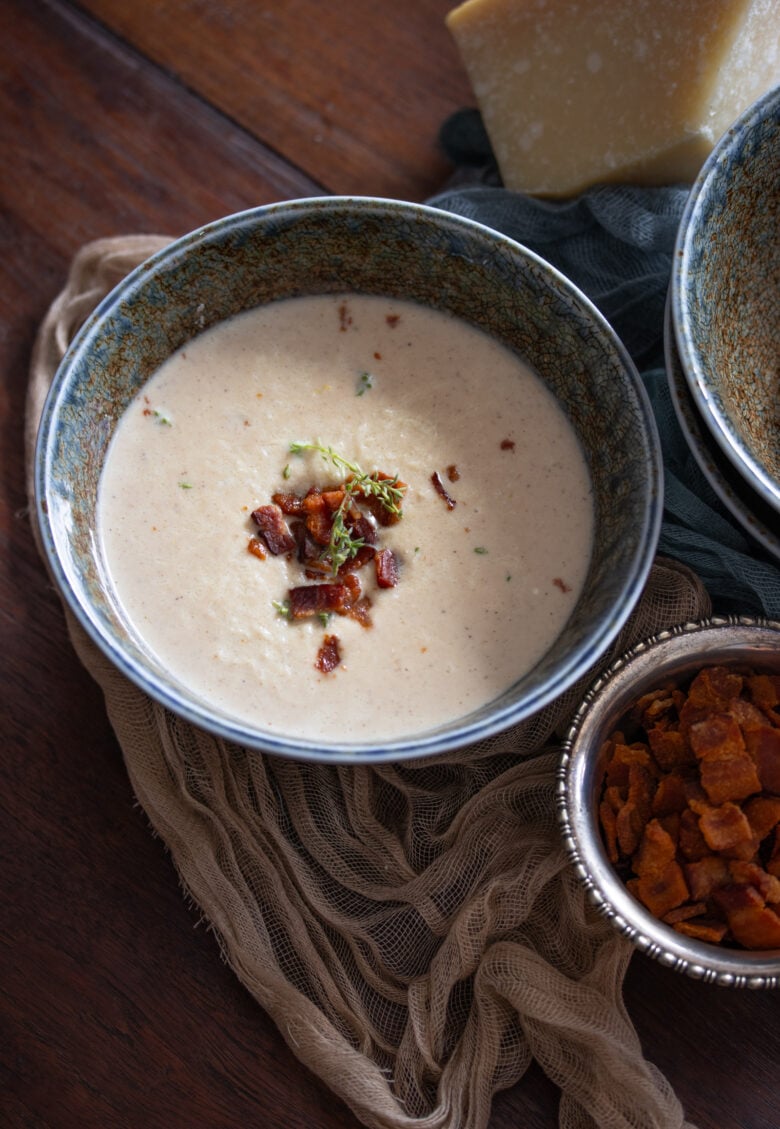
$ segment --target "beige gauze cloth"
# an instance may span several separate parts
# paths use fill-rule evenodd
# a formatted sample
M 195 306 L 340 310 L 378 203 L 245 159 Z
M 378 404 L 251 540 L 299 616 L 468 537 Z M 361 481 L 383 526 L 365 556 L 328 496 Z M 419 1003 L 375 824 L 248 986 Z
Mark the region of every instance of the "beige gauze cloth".
M 372 1129 L 485 1129 L 494 1092 L 517 1083 L 534 1057 L 561 1090 L 560 1129 L 691 1129 L 667 1080 L 646 1060 L 623 1002 L 622 985 L 633 947 L 590 907 L 561 847 L 555 812 L 556 742 L 596 673 L 637 641 L 665 627 L 709 614 L 709 600 L 697 578 L 681 565 L 659 559 L 630 621 L 603 660 L 565 696 L 516 728 L 479 745 L 428 760 L 354 767 L 296 762 L 230 745 L 173 716 L 122 677 L 66 611 L 72 641 L 82 662 L 102 688 L 136 797 L 170 851 L 184 887 L 217 933 L 226 959 L 248 990 L 273 1018 L 292 1051 L 351 1107 L 358 1119 Z M 105 239 L 85 246 L 74 259 L 64 292 L 57 297 L 40 329 L 31 365 L 27 418 L 28 481 L 38 420 L 56 367 L 74 333 L 99 300 L 130 270 L 169 240 L 156 235 Z

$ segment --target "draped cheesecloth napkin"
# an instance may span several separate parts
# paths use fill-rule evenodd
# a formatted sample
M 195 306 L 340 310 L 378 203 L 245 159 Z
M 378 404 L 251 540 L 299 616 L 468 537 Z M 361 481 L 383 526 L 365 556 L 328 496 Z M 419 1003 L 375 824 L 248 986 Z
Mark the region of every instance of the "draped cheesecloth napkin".
M 633 948 L 588 907 L 558 840 L 554 802 L 555 744 L 596 670 L 558 701 L 511 732 L 455 754 L 396 765 L 346 767 L 296 763 L 235 747 L 197 730 L 161 708 L 115 670 L 66 610 L 69 630 L 78 655 L 101 687 L 137 799 L 170 851 L 184 886 L 217 932 L 228 964 L 276 1023 L 295 1054 L 341 1096 L 365 1125 L 379 1129 L 485 1129 L 493 1094 L 518 1082 L 534 1057 L 561 1090 L 559 1122 L 562 1129 L 681 1129 L 688 1124 L 668 1081 L 646 1060 L 622 1000 L 622 984 Z M 43 399 L 68 342 L 89 311 L 124 274 L 166 242 L 165 237 L 131 236 L 90 243 L 76 256 L 66 285 L 41 326 L 32 360 L 27 411 L 28 473 Z M 677 562 L 659 557 L 636 610 L 598 669 L 635 642 L 669 625 L 709 614 L 711 600 L 695 575 Z

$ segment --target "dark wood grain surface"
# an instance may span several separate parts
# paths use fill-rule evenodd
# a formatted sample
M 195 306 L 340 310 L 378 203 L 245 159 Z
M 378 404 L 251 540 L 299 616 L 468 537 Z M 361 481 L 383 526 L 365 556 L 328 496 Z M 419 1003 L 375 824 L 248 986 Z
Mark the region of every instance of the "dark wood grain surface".
M 268 1126 L 358 1127 L 355 1117 L 292 1054 L 270 1021 L 221 961 L 216 941 L 181 894 L 171 862 L 136 806 L 99 692 L 80 666 L 69 644 L 59 601 L 33 548 L 25 493 L 22 430 L 27 369 L 36 326 L 64 280 L 69 258 L 84 241 L 137 231 L 177 234 L 243 207 L 301 195 L 341 192 L 425 199 L 451 172 L 435 141 L 439 124 L 472 97 L 443 19 L 449 0 L 362 0 L 352 3 L 173 0 L 85 0 L 0 0 L 0 464 L 0 626 L 0 1125 L 30 1129 Z M 625 1000 L 648 1057 L 668 1076 L 692 1121 L 704 1129 L 775 1129 L 780 1123 L 780 1042 L 776 994 L 734 993 L 694 984 L 636 955 L 629 973 Z M 557 1091 L 535 1066 L 516 1088 L 497 1097 L 490 1129 L 546 1129 L 557 1124 Z

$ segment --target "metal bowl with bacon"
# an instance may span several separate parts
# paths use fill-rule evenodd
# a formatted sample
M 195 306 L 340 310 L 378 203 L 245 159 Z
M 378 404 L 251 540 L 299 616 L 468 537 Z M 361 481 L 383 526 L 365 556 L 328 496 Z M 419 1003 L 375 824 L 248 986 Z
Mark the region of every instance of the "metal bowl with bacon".
M 592 903 L 637 948 L 672 969 L 701 980 L 734 987 L 776 987 L 780 982 L 780 622 L 729 616 L 692 623 L 660 633 L 623 656 L 592 686 L 571 726 L 563 747 L 558 780 L 559 816 L 567 851 Z

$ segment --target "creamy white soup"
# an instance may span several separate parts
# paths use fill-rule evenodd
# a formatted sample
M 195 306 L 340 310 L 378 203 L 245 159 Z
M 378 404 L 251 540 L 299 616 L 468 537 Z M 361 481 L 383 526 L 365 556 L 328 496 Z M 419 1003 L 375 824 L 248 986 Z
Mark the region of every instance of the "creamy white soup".
M 285 736 L 344 741 L 407 737 L 484 705 L 531 668 L 556 638 L 576 603 L 588 567 L 593 527 L 591 484 L 583 454 L 566 416 L 540 379 L 508 349 L 455 318 L 417 305 L 375 297 L 348 295 L 294 298 L 252 310 L 209 329 L 169 358 L 127 409 L 113 436 L 100 483 L 99 536 L 119 603 L 136 634 L 183 685 L 226 714 Z M 344 474 L 316 450 L 291 453 L 294 442 L 328 446 L 366 473 L 397 474 L 405 485 L 401 521 L 377 529 L 377 544 L 393 553 L 398 583 L 379 588 L 373 561 L 355 573 L 370 604 L 368 627 L 349 614 L 290 619 L 289 590 L 310 583 L 295 552 L 259 557 L 248 549 L 263 539 L 251 514 L 279 492 L 299 495 L 344 481 Z M 338 665 L 325 672 L 317 665 L 326 636 L 337 638 Z

